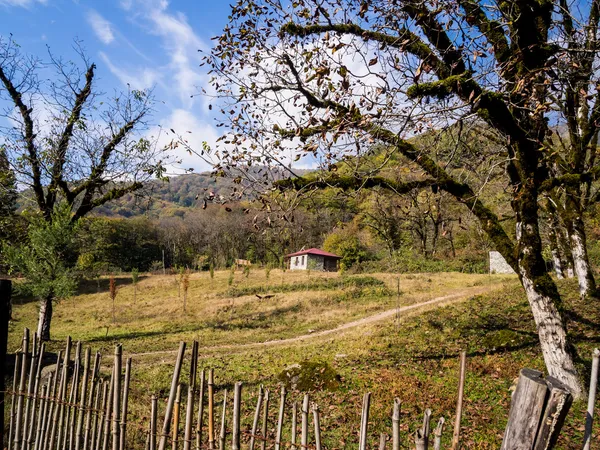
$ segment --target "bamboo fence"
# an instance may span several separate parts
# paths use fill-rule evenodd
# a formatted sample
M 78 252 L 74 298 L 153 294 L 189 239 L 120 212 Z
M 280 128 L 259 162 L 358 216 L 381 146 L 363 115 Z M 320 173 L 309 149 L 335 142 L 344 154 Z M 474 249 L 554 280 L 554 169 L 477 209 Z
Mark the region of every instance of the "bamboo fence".
M 121 344 L 115 347 L 110 378 L 100 377 L 101 355 L 87 348 L 82 352 L 81 344 L 68 338 L 64 351 L 59 351 L 53 368 L 46 377 L 41 376 L 46 347 L 25 329 L 21 351 L 17 352 L 12 389 L 5 392 L 11 396 L 9 416 L 8 450 L 125 450 L 145 442 L 145 450 L 217 450 L 242 450 L 242 444 L 250 450 L 260 449 L 323 450 L 320 408 L 305 393 L 301 401 L 291 400 L 285 388 L 281 386 L 275 423 L 269 424 L 270 391 L 259 386 L 251 425 L 245 429 L 241 426 L 242 410 L 242 383 L 235 383 L 231 392 L 215 393 L 214 370 L 199 370 L 198 342 L 192 344 L 187 384 L 181 381 L 186 345 L 182 341 L 177 355 L 168 398 L 163 413 L 159 418 L 159 398 L 152 394 L 147 426 L 129 423 L 129 393 L 131 382 L 131 357 L 124 362 Z M 540 422 L 527 425 L 531 442 L 527 448 L 552 448 L 571 404 L 570 394 L 554 379 L 543 380 L 539 372 L 523 369 L 514 397 L 502 448 L 521 448 L 513 442 L 524 439 L 519 424 L 525 407 L 533 402 L 526 394 L 533 391 L 528 385 L 535 385 Z M 391 410 L 391 431 L 380 435 L 378 443 L 369 442 L 371 394 L 367 392 L 363 398 L 359 434 L 359 450 L 366 450 L 378 446 L 378 450 L 408 448 L 441 450 L 445 420 L 442 416 L 431 431 L 432 410 L 426 409 L 422 425 L 408 442 L 401 442 L 400 401 L 395 398 Z M 464 352 L 460 360 L 459 390 L 451 448 L 459 448 L 466 359 Z M 597 349 L 593 355 L 594 361 L 586 430 L 585 444 L 589 449 L 599 356 Z M 223 401 L 220 409 L 215 401 L 218 396 Z M 286 417 L 292 421 L 286 425 Z

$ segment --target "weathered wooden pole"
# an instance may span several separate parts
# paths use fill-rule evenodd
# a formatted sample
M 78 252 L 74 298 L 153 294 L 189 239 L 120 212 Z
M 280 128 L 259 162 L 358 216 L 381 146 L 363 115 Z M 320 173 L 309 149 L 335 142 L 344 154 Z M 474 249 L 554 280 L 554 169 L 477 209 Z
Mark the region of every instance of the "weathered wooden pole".
M 178 354 L 172 379 L 171 388 L 169 397 L 166 408 L 162 431 L 158 447 L 158 450 L 166 450 L 167 440 L 170 433 L 170 429 L 172 420 L 172 416 L 177 389 L 186 346 L 185 342 L 181 342 L 180 345 Z
M 258 397 L 252 426 L 249 446 L 249 450 L 254 450 L 255 440 L 256 435 L 258 427 L 258 424 L 260 416 L 260 412 L 262 407 L 263 395 L 263 386 L 260 384 L 259 389 Z
M 21 439 L 21 450 L 25 450 L 28 442 L 29 431 L 33 428 L 34 423 L 29 421 L 34 419 L 31 416 L 31 408 L 34 395 L 34 390 L 37 367 L 37 336 L 35 332 L 33 335 L 33 340 L 32 351 L 30 356 L 28 380 L 24 414 L 23 419 L 23 435 Z
M 593 352 L 592 366 L 587 410 L 586 415 L 586 419 L 583 450 L 590 450 L 594 413 L 594 408 L 597 388 L 600 357 L 600 349 L 596 348 Z
M 5 383 L 6 375 L 6 362 L 8 339 L 8 335 L 10 316 L 11 306 L 12 284 L 11 280 L 4 279 L 0 279 L 0 404 L 5 405 L 5 394 L 6 388 Z M 4 446 L 4 414 L 0 414 L 0 445 Z
M 205 373 L 204 368 L 201 372 L 200 387 L 199 399 L 198 412 L 196 432 L 196 450 L 201 450 L 202 440 L 203 423 L 204 415 L 204 407 L 205 385 Z
M 173 414 L 173 419 L 172 442 L 172 449 L 177 450 L 178 446 L 178 440 L 179 424 L 180 416 L 181 394 L 181 384 L 178 384 L 176 394 L 174 405 Z
M 241 388 L 242 386 L 240 382 L 237 382 L 234 387 L 233 414 L 232 437 L 232 450 L 240 450 L 240 439 L 241 427 L 240 423 L 241 417 Z
M 111 427 L 112 409 L 117 405 L 113 405 L 114 395 L 114 383 L 115 372 L 113 367 L 111 376 L 108 387 L 107 403 L 106 408 L 104 412 L 104 421 L 102 435 L 102 450 L 108 450 L 109 440 L 111 432 Z
M 456 412 L 452 445 L 452 450 L 458 450 L 460 441 L 460 437 L 461 421 L 463 405 L 464 387 L 465 380 L 466 376 L 466 351 L 462 351 L 460 355 L 460 363 L 459 384 L 457 401 Z
M 21 367 L 18 390 L 16 415 L 15 420 L 15 434 L 13 440 L 13 450 L 20 450 L 20 443 L 22 436 L 23 417 L 22 417 L 27 376 L 29 349 L 29 329 L 25 328 L 24 331 L 23 342 L 20 356 L 21 358 Z
M 292 406 L 292 414 L 291 435 L 291 450 L 296 450 L 297 436 L 297 421 L 298 403 L 295 401 Z
M 314 404 L 313 405 L 313 418 L 314 424 L 315 438 L 315 442 L 316 450 L 321 450 L 321 438 L 320 421 L 318 405 Z
M 400 450 L 400 399 L 395 397 L 394 402 L 392 420 L 392 450 Z
M 192 347 L 188 387 L 186 409 L 184 432 L 184 443 L 183 450 L 190 450 L 192 442 L 192 430 L 194 407 L 194 395 L 196 387 L 197 358 L 198 356 L 198 342 L 194 340 Z
M 214 441 L 215 437 L 214 432 L 214 369 L 211 368 L 209 371 L 208 380 L 208 435 L 209 433 L 208 440 L 209 450 L 214 450 Z
M 220 434 L 219 446 L 219 450 L 225 450 L 226 428 L 226 416 L 227 396 L 228 392 L 226 388 L 223 393 L 223 399 L 222 412 Z
M 122 357 L 122 347 L 120 343 L 115 346 L 114 361 L 114 375 L 113 379 L 114 385 L 113 392 L 112 425 L 112 450 L 119 450 L 120 440 L 119 436 L 120 430 L 121 385 Z
M 266 448 L 268 429 L 268 420 L 269 398 L 270 393 L 268 389 L 265 389 L 264 393 L 263 418 L 261 435 L 262 439 L 260 446 L 261 450 L 265 450 Z
M 17 392 L 19 385 L 19 376 L 21 372 L 20 366 L 21 364 L 21 360 L 20 353 L 16 352 L 14 358 L 14 369 L 12 386 L 11 401 L 9 423 L 9 432 L 8 441 L 6 447 L 7 449 L 11 449 L 14 436 L 15 420 L 15 415 L 17 396 Z
M 35 432 L 35 440 L 33 444 L 33 450 L 37 450 L 38 448 L 40 437 L 42 431 L 45 415 L 47 408 L 48 402 L 47 398 L 49 383 L 42 385 L 41 392 L 41 399 L 39 405 L 39 412 L 37 418 L 37 424 Z
M 386 448 L 387 440 L 387 436 L 385 433 L 381 433 L 380 436 L 379 450 L 385 450 Z
M 548 392 L 545 399 L 545 407 L 539 422 L 538 430 L 533 450 L 546 450 L 554 448 L 563 425 L 573 400 L 570 390 L 562 383 L 550 376 L 546 378 L 546 384 L 548 388 Z
M 437 425 L 434 431 L 434 450 L 441 450 L 441 439 L 443 431 L 445 420 L 442 416 L 439 420 Z
M 366 450 L 367 446 L 368 424 L 370 404 L 371 393 L 365 393 L 363 399 L 363 404 L 361 414 L 361 421 L 359 441 L 359 450 Z
M 278 420 L 277 426 L 275 446 L 275 450 L 280 450 L 282 434 L 284 415 L 286 396 L 286 391 L 285 386 L 282 385 L 280 395 L 280 404 Z
M 309 397 L 306 393 L 303 400 L 302 409 L 302 417 L 301 440 L 301 450 L 306 450 L 308 443 L 308 419 Z
M 33 392 L 33 399 L 30 420 L 31 427 L 30 427 L 27 439 L 27 449 L 31 449 L 34 444 L 37 428 L 32 425 L 36 422 L 36 412 L 38 417 L 39 417 L 42 412 L 42 406 L 39 397 L 39 393 L 41 381 L 41 372 L 43 363 L 43 359 L 45 351 L 45 344 L 43 341 L 39 347 L 39 352 L 37 358 L 35 382 Z M 38 419 L 37 423 L 42 424 Z
M 119 450 L 125 450 L 126 444 L 126 437 L 128 414 L 129 388 L 130 384 L 131 374 L 132 359 L 128 358 L 126 361 L 125 376 L 124 380 L 121 413 L 120 432 L 120 436 Z
M 151 402 L 151 410 L 150 431 L 150 435 L 149 444 L 150 450 L 156 450 L 157 426 L 157 420 L 158 400 L 156 395 L 152 395 Z
M 79 407 L 77 413 L 76 429 L 74 446 L 75 450 L 79 450 L 81 446 L 83 436 L 82 436 L 84 424 L 86 403 L 88 391 L 88 385 L 91 357 L 91 348 L 87 347 L 85 351 L 84 361 L 83 376 L 81 386 L 81 391 L 79 401 Z M 93 388 L 90 388 L 90 399 L 93 394 L 92 393 Z M 93 376 L 92 378 L 92 387 L 93 385 Z

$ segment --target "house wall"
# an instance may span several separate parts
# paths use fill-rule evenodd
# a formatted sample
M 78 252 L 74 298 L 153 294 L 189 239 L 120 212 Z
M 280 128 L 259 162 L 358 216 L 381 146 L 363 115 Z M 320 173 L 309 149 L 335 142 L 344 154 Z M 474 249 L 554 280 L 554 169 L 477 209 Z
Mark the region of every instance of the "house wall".
M 302 255 L 300 256 L 291 257 L 290 260 L 290 270 L 306 270 L 307 268 L 308 261 L 307 256 L 309 255 Z

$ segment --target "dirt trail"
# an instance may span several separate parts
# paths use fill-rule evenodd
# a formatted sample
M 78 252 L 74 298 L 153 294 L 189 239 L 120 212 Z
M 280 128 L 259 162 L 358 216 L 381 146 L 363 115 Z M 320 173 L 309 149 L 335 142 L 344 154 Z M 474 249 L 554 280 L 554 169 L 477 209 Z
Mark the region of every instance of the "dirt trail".
M 229 344 L 213 346 L 200 347 L 198 351 L 239 350 L 254 348 L 278 346 L 283 346 L 342 332 L 349 329 L 366 325 L 381 321 L 400 314 L 406 312 L 432 305 L 438 306 L 442 306 L 464 300 L 473 296 L 489 292 L 494 289 L 489 286 L 478 286 L 451 293 L 444 296 L 434 298 L 427 301 L 388 310 L 369 316 L 343 324 L 335 328 L 297 336 L 290 338 L 280 339 L 268 341 L 243 344 Z M 177 353 L 177 350 L 159 350 L 159 351 L 136 353 L 130 353 L 126 355 L 133 358 L 145 356 L 164 354 L 172 354 Z

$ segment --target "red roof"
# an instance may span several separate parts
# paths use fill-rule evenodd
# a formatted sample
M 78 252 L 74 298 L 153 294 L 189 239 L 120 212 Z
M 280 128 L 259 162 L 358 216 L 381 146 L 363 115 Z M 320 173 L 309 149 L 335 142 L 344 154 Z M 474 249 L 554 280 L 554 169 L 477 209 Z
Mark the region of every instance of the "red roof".
M 287 258 L 308 254 L 309 254 L 328 257 L 340 259 L 343 258 L 339 256 L 316 248 L 310 248 L 310 249 L 298 251 L 299 252 L 292 253 L 285 256 Z

